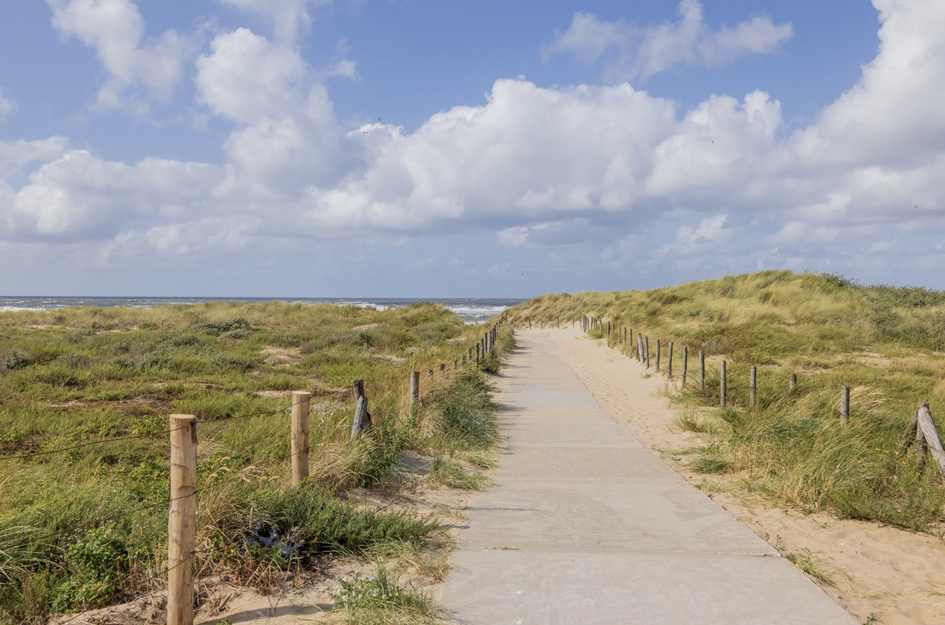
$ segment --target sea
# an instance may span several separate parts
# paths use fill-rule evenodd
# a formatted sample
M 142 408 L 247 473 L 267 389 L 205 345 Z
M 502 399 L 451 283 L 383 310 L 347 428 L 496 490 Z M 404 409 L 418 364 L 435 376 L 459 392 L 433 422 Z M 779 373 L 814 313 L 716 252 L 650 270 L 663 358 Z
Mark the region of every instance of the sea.
M 508 308 L 524 301 L 523 299 L 459 298 L 450 299 L 434 298 L 268 298 L 158 297 L 28 297 L 0 296 L 0 312 L 21 310 L 48 311 L 74 306 L 118 307 L 147 308 L 166 305 L 182 305 L 209 302 L 245 302 L 256 303 L 273 301 L 315 303 L 328 303 L 338 305 L 352 305 L 364 307 L 374 307 L 380 310 L 401 307 L 418 302 L 434 302 L 439 303 L 459 316 L 467 323 L 476 323 L 483 322 L 497 315 Z

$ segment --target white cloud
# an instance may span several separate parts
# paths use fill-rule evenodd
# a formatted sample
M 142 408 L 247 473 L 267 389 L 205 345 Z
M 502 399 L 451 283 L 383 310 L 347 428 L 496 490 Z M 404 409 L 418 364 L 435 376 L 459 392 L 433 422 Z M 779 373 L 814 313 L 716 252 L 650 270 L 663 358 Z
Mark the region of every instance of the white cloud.
M 0 177 L 12 178 L 21 172 L 24 167 L 35 162 L 46 162 L 56 159 L 68 149 L 69 143 L 67 138 L 60 136 L 54 136 L 44 140 L 28 141 L 22 139 L 10 142 L 0 141 Z
M 99 90 L 95 107 L 105 110 L 130 105 L 142 112 L 147 110 L 147 98 L 153 98 L 163 103 L 168 102 L 183 76 L 183 64 L 196 50 L 195 43 L 171 28 L 158 37 L 146 39 L 144 21 L 136 5 L 129 0 L 46 0 L 52 10 L 52 26 L 65 37 L 74 37 L 94 50 L 110 76 Z M 138 88 L 144 89 L 147 97 L 143 98 L 136 92 Z
M 579 12 L 574 15 L 570 26 L 565 32 L 557 31 L 554 40 L 540 49 L 545 58 L 562 53 L 571 53 L 584 63 L 605 59 L 605 76 L 615 80 L 645 79 L 680 64 L 711 67 L 726 64 L 745 54 L 770 54 L 778 51 L 781 44 L 791 38 L 793 31 L 790 23 L 776 25 L 767 16 L 756 16 L 733 27 L 724 26 L 714 32 L 704 21 L 703 8 L 699 0 L 682 0 L 677 7 L 678 21 L 642 27 L 638 27 L 622 20 L 610 22 L 599 19 L 596 15 Z
M 260 15 L 272 23 L 276 39 L 283 42 L 293 42 L 302 33 L 308 30 L 311 25 L 312 19 L 308 8 L 330 4 L 332 0 L 218 0 L 223 4 L 233 6 Z
M 196 62 L 197 74 L 198 100 L 211 108 L 215 114 L 241 122 L 250 123 L 285 112 L 286 107 L 295 107 L 292 91 L 299 86 L 305 75 L 305 65 L 298 53 L 287 47 L 273 44 L 244 27 L 231 32 L 219 35 L 210 43 L 211 53 L 198 58 Z
M 11 98 L 4 95 L 2 86 L 0 89 L 0 124 L 11 114 L 16 110 L 16 102 Z

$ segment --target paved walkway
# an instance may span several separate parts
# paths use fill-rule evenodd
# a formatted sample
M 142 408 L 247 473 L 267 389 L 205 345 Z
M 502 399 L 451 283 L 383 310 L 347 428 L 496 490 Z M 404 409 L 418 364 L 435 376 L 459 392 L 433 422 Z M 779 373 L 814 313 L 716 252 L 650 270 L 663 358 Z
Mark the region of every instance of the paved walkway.
M 495 486 L 471 500 L 468 527 L 460 532 L 452 570 L 441 599 L 458 623 L 481 625 L 621 624 L 712 625 L 772 624 L 853 625 L 855 621 L 769 545 L 674 472 L 605 411 L 568 366 L 552 353 L 556 345 L 546 332 L 518 332 L 518 345 L 500 382 L 501 422 L 507 439 L 502 467 L 494 474 Z

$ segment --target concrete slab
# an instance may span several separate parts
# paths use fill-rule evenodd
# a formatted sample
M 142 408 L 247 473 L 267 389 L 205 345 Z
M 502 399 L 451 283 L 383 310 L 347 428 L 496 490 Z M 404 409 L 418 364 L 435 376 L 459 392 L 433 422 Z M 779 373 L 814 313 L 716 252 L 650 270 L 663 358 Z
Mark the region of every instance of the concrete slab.
M 654 483 L 670 483 L 687 484 L 682 478 L 668 467 L 651 451 L 645 448 L 614 448 L 592 447 L 577 448 L 573 447 L 561 448 L 551 447 L 543 448 L 526 446 L 518 447 L 511 441 L 511 450 L 502 454 L 501 478 L 517 480 L 603 482 L 648 480 Z
M 493 625 L 623 625 L 855 625 L 855 621 L 804 576 L 781 558 L 655 554 L 541 553 L 516 551 L 459 549 L 454 556 L 452 577 L 441 598 L 452 614 L 453 623 Z
M 599 405 L 592 394 L 586 390 L 580 391 L 564 391 L 556 392 L 542 391 L 538 392 L 524 391 L 508 394 L 506 402 L 513 406 L 537 407 L 546 406 L 564 407 L 595 406 Z
M 468 508 L 468 530 L 460 533 L 459 544 L 464 548 L 513 548 L 531 551 L 559 551 L 701 553 L 758 555 L 778 556 L 773 548 L 699 491 L 681 483 L 655 484 L 645 481 L 583 485 L 579 490 L 571 483 L 549 482 L 522 482 L 503 475 L 497 484 Z
M 571 447 L 576 446 L 642 448 L 643 444 L 627 430 L 614 422 L 596 422 L 591 424 L 583 423 L 577 425 L 543 424 L 539 427 L 529 424 L 513 421 L 503 430 L 514 442 L 517 449 L 527 446 L 550 447 Z

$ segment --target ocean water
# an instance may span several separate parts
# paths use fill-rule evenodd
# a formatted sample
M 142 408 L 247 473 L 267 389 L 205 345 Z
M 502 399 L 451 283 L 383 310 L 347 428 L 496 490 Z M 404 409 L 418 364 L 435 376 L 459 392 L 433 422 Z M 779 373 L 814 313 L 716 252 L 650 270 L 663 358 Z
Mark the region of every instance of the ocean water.
M 21 310 L 48 311 L 71 306 L 128 307 L 150 308 L 155 306 L 168 305 L 194 304 L 206 302 L 265 302 L 274 301 L 316 303 L 329 303 L 339 305 L 373 306 L 379 309 L 402 307 L 411 303 L 428 301 L 439 303 L 452 311 L 468 323 L 475 323 L 485 321 L 512 306 L 526 300 L 516 299 L 461 298 L 456 299 L 418 298 L 196 298 L 174 297 L 20 297 L 0 296 L 0 312 Z

